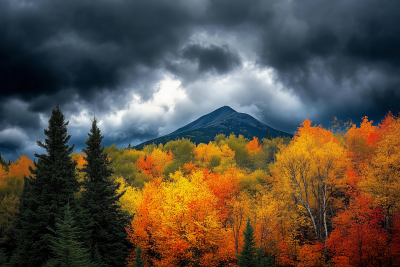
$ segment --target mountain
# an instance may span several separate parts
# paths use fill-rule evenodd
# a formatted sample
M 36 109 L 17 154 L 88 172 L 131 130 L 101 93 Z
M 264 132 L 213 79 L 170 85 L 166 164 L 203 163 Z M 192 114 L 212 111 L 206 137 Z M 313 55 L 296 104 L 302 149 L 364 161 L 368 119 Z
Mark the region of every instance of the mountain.
M 237 137 L 239 134 L 249 139 L 253 139 L 254 136 L 260 139 L 268 137 L 268 131 L 274 139 L 280 135 L 283 137 L 286 136 L 292 138 L 294 134 L 292 134 L 277 130 L 259 121 L 253 117 L 247 114 L 237 112 L 228 106 L 224 106 L 182 127 L 167 135 L 150 140 L 147 141 L 136 146 L 135 148 L 140 149 L 144 146 L 154 143 L 157 144 L 162 143 L 164 144 L 172 140 L 183 138 L 189 139 L 196 144 L 201 143 L 207 143 L 214 140 L 215 136 L 219 134 L 224 134 L 228 137 L 233 132 Z

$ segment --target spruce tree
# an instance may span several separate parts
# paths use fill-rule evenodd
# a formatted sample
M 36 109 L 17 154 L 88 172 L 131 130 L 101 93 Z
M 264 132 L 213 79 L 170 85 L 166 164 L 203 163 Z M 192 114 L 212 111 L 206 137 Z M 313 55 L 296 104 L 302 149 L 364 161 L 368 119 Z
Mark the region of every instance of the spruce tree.
M 9 266 L 7 262 L 7 257 L 5 252 L 4 249 L 0 249 L 0 267 L 7 267 Z
M 134 267 L 144 267 L 144 262 L 143 262 L 141 257 L 142 253 L 141 246 L 139 246 L 138 245 L 136 254 L 135 258 L 135 262 Z
M 275 267 L 275 264 L 274 266 L 272 258 L 266 255 L 263 255 L 262 250 L 262 248 L 259 248 L 258 251 L 258 256 L 257 254 L 258 262 L 257 267 Z
M 250 225 L 250 220 L 249 218 L 246 227 L 244 231 L 244 244 L 240 253 L 237 257 L 239 261 L 238 262 L 238 266 L 243 267 L 253 267 L 258 265 L 258 258 L 256 245 L 255 241 L 254 230 L 251 224 Z
M 75 206 L 74 195 L 79 190 L 79 184 L 75 174 L 75 169 L 76 163 L 71 161 L 71 156 L 74 146 L 69 146 L 68 143 L 71 137 L 67 132 L 68 121 L 66 122 L 62 112 L 57 104 L 53 110 L 49 122 L 48 129 L 43 130 L 46 136 L 45 142 L 37 141 L 38 146 L 46 150 L 46 154 L 34 154 L 39 159 L 35 165 L 36 169 L 30 169 L 33 176 L 29 179 L 25 179 L 24 189 L 21 197 L 20 212 L 15 231 L 17 242 L 17 247 L 11 261 L 12 266 L 41 266 L 49 260 L 49 256 L 51 251 L 49 247 L 49 238 L 52 233 L 47 227 L 55 226 L 56 218 L 62 218 L 64 214 L 64 208 L 69 201 L 73 210 Z
M 88 140 L 84 143 L 88 146 L 82 150 L 86 155 L 87 164 L 85 164 L 83 170 L 85 178 L 81 200 L 81 205 L 86 215 L 82 226 L 86 233 L 89 233 L 88 242 L 92 259 L 99 255 L 103 263 L 112 266 L 125 266 L 125 260 L 128 254 L 125 226 L 129 223 L 127 215 L 121 209 L 118 201 L 122 195 L 116 192 L 120 185 L 111 180 L 112 171 L 109 167 L 109 161 L 101 144 L 103 137 L 97 125 L 98 120 L 94 117 Z
M 270 131 L 268 129 L 268 135 L 267 139 L 272 140 L 272 137 Z
M 86 248 L 82 247 L 82 244 L 78 240 L 80 233 L 73 218 L 71 208 L 68 202 L 64 212 L 64 216 L 63 220 L 57 219 L 57 223 L 55 225 L 55 230 L 47 228 L 56 235 L 49 238 L 53 257 L 43 267 L 68 267 L 72 266 L 77 267 L 90 267 L 89 254 Z

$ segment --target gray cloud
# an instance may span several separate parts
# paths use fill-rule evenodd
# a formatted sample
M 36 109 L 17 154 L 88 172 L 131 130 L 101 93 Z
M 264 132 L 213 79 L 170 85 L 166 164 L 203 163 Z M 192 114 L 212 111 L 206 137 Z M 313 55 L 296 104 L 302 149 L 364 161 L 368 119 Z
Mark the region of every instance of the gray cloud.
M 222 74 L 227 72 L 241 63 L 238 57 L 227 49 L 226 47 L 224 48 L 213 45 L 209 47 L 203 47 L 199 45 L 190 45 L 183 50 L 183 56 L 188 59 L 197 61 L 198 65 L 199 72 L 211 71 L 215 71 Z

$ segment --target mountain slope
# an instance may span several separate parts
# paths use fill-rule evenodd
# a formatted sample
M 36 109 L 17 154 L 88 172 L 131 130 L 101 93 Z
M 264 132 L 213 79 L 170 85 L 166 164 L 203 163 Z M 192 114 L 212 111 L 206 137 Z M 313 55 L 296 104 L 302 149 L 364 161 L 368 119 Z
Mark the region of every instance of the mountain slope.
M 239 113 L 227 106 L 224 106 L 208 114 L 203 116 L 196 120 L 190 123 L 185 126 L 180 128 L 173 132 L 165 136 L 169 136 L 179 134 L 184 132 L 206 127 L 223 119 L 228 116 L 233 115 Z
M 183 138 L 189 139 L 196 144 L 201 143 L 207 143 L 214 140 L 215 136 L 219 134 L 224 134 L 228 137 L 232 132 L 236 135 L 242 135 L 246 138 L 251 139 L 255 136 L 260 139 L 268 137 L 268 131 L 274 139 L 280 135 L 292 138 L 294 135 L 281 131 L 277 130 L 259 121 L 253 117 L 247 114 L 237 112 L 228 106 L 224 106 L 182 127 L 167 135 L 147 141 L 136 146 L 135 148 L 140 149 L 144 146 L 153 143 L 157 144 L 162 143 L 164 144 L 172 140 Z

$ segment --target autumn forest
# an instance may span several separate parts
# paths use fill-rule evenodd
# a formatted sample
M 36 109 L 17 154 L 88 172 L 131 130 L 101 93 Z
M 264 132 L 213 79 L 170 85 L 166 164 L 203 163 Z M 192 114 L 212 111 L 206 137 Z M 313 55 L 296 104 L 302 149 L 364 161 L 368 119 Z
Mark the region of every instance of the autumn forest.
M 157 145 L 147 145 L 143 149 L 108 147 L 100 145 L 103 138 L 95 117 L 82 153 L 74 153 L 74 146 L 69 144 L 68 123 L 58 105 L 52 111 L 45 140 L 37 142 L 47 153 L 35 155 L 35 161 L 22 154 L 15 162 L 0 160 L 0 266 L 235 266 L 333 266 L 350 267 L 373 266 L 400 266 L 400 117 L 389 112 L 378 124 L 365 117 L 359 122 L 341 122 L 335 119 L 327 129 L 314 123 L 306 119 L 299 127 L 293 139 L 279 137 L 249 140 L 239 135 L 217 135 L 213 142 L 196 144 L 187 139 L 180 139 Z

